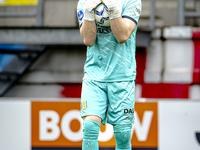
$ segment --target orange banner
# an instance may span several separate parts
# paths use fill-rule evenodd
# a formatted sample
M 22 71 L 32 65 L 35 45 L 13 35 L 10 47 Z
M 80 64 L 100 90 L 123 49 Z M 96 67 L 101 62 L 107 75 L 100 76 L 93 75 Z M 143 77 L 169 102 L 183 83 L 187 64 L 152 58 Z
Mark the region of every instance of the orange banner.
M 135 107 L 136 112 L 135 117 L 135 121 L 134 128 L 135 128 L 132 139 L 132 146 L 135 147 L 158 147 L 158 121 L 157 116 L 158 118 L 157 111 L 157 102 L 148 102 L 142 103 L 136 102 Z
M 32 147 L 81 147 L 82 143 L 82 120 L 80 117 L 80 102 L 35 102 L 33 101 L 31 106 L 32 110 Z M 132 147 L 158 147 L 157 110 L 157 103 L 142 103 L 136 102 L 135 108 L 135 123 L 133 127 L 132 134 Z M 99 145 L 102 147 L 115 147 L 115 141 L 112 126 L 108 124 L 104 125 L 106 126 L 101 125 L 99 137 Z

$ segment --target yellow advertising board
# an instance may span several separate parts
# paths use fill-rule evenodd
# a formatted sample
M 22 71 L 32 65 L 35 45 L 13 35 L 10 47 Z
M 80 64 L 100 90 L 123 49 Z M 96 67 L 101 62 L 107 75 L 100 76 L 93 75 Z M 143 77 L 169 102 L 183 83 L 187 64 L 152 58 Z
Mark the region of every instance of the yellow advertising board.
M 0 6 L 13 5 L 37 5 L 38 1 L 39 0 L 0 0 Z

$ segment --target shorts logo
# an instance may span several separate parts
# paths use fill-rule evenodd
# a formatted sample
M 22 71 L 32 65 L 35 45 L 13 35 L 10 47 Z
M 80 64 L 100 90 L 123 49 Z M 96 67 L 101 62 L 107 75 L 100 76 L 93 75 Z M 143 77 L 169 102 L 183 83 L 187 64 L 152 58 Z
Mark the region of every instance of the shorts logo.
M 85 110 L 87 107 L 87 101 L 83 101 L 81 105 L 82 110 Z
M 83 10 L 82 12 L 81 9 L 78 13 L 78 18 L 81 22 L 84 16 Z
M 124 114 L 133 113 L 134 113 L 134 109 L 124 109 Z

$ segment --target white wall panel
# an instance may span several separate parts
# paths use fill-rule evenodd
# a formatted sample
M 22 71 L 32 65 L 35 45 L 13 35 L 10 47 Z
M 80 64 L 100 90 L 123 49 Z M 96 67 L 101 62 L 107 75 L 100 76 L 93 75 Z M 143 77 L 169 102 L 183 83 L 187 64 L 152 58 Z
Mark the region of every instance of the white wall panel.
M 159 112 L 158 110 L 159 118 L 158 116 L 159 124 L 159 150 L 198 150 L 200 149 L 200 145 L 197 141 L 196 136 L 195 137 L 196 132 L 200 132 L 200 102 L 194 101 L 172 101 L 168 100 L 170 101 L 160 101 L 158 106 Z
M 153 40 L 151 43 L 150 47 L 147 49 L 146 68 L 144 74 L 144 79 L 145 83 L 158 83 L 162 82 L 162 78 L 163 62 L 163 58 L 164 58 L 163 54 L 162 41 L 160 40 Z
M 30 105 L 30 101 L 19 101 L 15 100 L 11 101 L 3 101 L 1 98 L 0 105 L 0 150 L 30 150 L 31 146 L 31 134 L 30 113 L 31 112 Z
M 189 91 L 189 98 L 195 100 L 200 100 L 200 85 L 191 85 Z
M 164 46 L 165 51 L 164 66 L 163 82 L 168 83 L 192 83 L 193 77 L 192 79 L 193 64 L 194 48 L 193 41 L 191 40 L 166 40 Z

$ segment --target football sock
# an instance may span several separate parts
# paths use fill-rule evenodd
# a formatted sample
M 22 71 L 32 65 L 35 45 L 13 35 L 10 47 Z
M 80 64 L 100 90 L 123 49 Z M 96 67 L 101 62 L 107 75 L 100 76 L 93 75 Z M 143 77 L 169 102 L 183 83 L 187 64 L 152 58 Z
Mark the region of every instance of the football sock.
M 99 149 L 98 142 L 98 137 L 100 128 L 100 124 L 97 122 L 89 120 L 85 120 L 83 123 L 83 137 L 82 150 L 97 150 Z
M 122 124 L 120 125 L 116 125 L 113 127 L 114 131 L 115 138 L 116 142 L 116 150 L 131 150 L 131 133 L 132 125 L 130 124 L 126 125 L 128 124 Z

